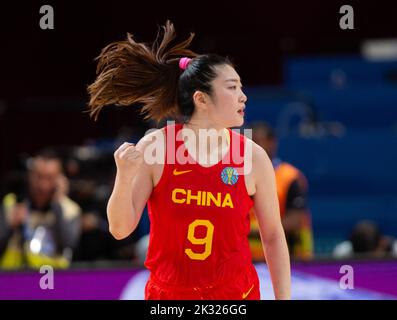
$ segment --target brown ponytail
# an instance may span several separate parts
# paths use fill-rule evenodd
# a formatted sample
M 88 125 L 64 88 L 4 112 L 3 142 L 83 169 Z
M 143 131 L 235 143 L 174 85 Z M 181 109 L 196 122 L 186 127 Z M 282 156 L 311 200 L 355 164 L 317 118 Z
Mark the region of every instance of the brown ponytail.
M 197 55 L 188 48 L 194 36 L 192 32 L 187 39 L 172 46 L 171 44 L 175 38 L 175 30 L 172 22 L 168 21 L 160 30 L 155 40 L 151 46 L 136 42 L 131 34 L 127 34 L 127 40 L 114 42 L 105 47 L 97 58 L 98 62 L 95 82 L 88 86 L 88 92 L 90 97 L 89 106 L 90 115 L 97 119 L 99 113 L 104 106 L 112 104 L 122 106 L 127 106 L 138 103 L 143 105 L 142 111 L 145 115 L 145 119 L 152 119 L 158 121 L 168 116 L 178 116 L 178 83 L 181 72 L 179 68 L 179 58 L 184 57 L 196 57 Z

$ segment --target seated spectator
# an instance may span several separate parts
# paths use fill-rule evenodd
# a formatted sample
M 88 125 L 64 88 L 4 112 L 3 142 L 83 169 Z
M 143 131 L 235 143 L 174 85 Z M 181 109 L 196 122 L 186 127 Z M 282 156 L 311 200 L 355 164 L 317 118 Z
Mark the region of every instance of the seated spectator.
M 389 236 L 383 235 L 375 222 L 364 220 L 355 225 L 350 235 L 349 240 L 341 242 L 334 248 L 333 255 L 336 258 L 370 257 L 371 258 L 397 257 L 397 240 Z
M 27 187 L 27 194 L 20 194 L 10 193 L 5 196 L 0 214 L 0 267 L 6 268 L 37 267 L 46 264 L 56 267 L 67 267 L 71 260 L 73 251 L 78 243 L 80 235 L 80 218 L 81 210 L 79 206 L 67 196 L 68 192 L 68 179 L 63 175 L 61 161 L 54 153 L 47 151 L 36 156 L 28 162 Z
M 92 139 L 90 146 L 79 146 L 72 149 L 65 155 L 65 171 L 70 183 L 70 195 L 80 206 L 82 210 L 81 219 L 81 233 L 80 240 L 73 256 L 73 261 L 86 261 L 127 260 L 132 261 L 135 259 L 134 250 L 135 243 L 141 235 L 140 228 L 139 228 L 127 238 L 120 241 L 113 238 L 109 232 L 106 211 L 106 206 L 112 190 L 111 187 L 114 182 L 115 169 L 114 162 L 114 152 L 113 143 L 108 142 L 101 145 L 112 144 L 112 149 L 102 148 L 98 147 L 99 143 Z

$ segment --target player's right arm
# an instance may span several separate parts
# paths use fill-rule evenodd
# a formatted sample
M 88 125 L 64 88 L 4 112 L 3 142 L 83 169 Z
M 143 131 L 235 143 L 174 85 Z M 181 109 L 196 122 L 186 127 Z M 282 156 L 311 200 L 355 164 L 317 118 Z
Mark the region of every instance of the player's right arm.
M 124 143 L 116 150 L 114 154 L 117 170 L 114 187 L 107 206 L 107 213 L 109 224 L 109 230 L 113 237 L 120 240 L 128 236 L 136 229 L 147 201 L 153 189 L 152 166 L 146 162 L 143 155 L 146 147 L 151 143 L 151 139 L 152 133 L 142 138 L 136 145 L 129 143 Z

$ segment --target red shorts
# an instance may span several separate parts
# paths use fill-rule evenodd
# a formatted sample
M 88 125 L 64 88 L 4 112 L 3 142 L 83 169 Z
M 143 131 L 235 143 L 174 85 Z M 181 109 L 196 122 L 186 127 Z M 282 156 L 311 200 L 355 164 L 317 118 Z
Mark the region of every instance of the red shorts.
M 256 271 L 252 265 L 251 271 L 250 269 L 243 273 L 241 277 L 237 279 L 233 279 L 228 283 L 216 284 L 203 287 L 191 287 L 173 286 L 160 282 L 152 273 L 150 276 L 145 288 L 145 299 L 148 300 L 260 300 L 260 295 L 259 280 Z

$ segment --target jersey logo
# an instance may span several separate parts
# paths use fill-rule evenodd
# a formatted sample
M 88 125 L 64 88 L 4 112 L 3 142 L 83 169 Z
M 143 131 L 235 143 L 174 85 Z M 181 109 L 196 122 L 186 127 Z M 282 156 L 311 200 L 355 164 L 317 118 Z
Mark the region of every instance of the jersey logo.
M 179 171 L 176 169 L 173 170 L 173 175 L 177 176 L 178 175 L 184 174 L 193 171 L 191 170 Z
M 245 293 L 242 294 L 242 299 L 248 298 L 247 297 L 250 293 L 254 287 L 254 285 L 252 285 L 250 289 Z
M 233 185 L 237 182 L 239 177 L 236 169 L 232 167 L 226 167 L 222 170 L 221 174 L 221 178 L 224 184 L 229 185 Z

